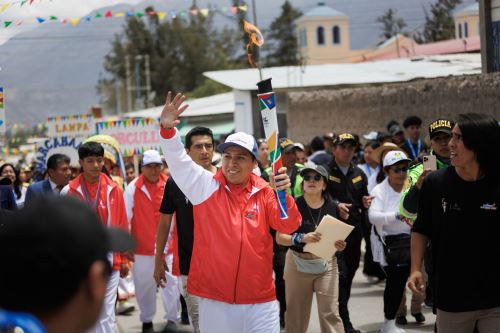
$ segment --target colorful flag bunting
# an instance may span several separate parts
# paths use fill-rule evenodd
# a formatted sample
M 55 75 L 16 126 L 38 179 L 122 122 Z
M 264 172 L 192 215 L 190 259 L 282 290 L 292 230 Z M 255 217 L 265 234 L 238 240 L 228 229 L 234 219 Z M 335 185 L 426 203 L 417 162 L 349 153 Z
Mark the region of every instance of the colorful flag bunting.
M 71 23 L 74 27 L 75 26 L 79 23 L 80 19 L 81 18 L 73 18 L 71 19 Z
M 45 19 L 40 17 L 37 17 L 36 19 L 38 23 L 42 23 L 45 22 Z
M 4 26 L 5 28 L 9 27 L 12 23 L 12 21 L 4 21 Z
M 105 17 L 109 18 L 113 17 L 113 15 L 111 11 L 108 11 L 105 13 Z

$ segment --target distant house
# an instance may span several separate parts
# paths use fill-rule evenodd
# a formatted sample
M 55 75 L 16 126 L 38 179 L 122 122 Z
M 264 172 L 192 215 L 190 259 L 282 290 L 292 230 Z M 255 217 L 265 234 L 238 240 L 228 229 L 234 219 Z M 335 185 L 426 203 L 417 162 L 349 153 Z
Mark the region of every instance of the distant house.
M 455 35 L 457 39 L 466 39 L 470 37 L 479 37 L 480 33 L 479 20 L 479 3 L 474 3 L 458 10 L 454 12 L 453 16 L 455 24 Z

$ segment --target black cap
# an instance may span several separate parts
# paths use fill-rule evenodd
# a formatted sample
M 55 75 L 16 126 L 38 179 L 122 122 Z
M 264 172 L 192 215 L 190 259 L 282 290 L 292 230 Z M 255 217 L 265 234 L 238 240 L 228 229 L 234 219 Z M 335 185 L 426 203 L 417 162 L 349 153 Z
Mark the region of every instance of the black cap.
M 50 311 L 65 304 L 78 289 L 81 282 L 85 279 L 92 264 L 97 261 L 108 262 L 108 254 L 112 252 L 122 252 L 133 250 L 135 243 L 133 239 L 126 231 L 107 227 L 93 210 L 84 202 L 71 197 L 45 196 L 34 200 L 23 209 L 10 216 L 11 222 L 0 230 L 0 261 L 5 266 L 0 277 L 0 308 L 15 311 L 35 312 L 43 309 Z M 31 285 L 35 278 L 39 287 Z
M 403 131 L 403 130 L 399 124 L 393 124 L 389 129 L 389 131 L 391 135 L 395 135 L 399 133 L 402 133 Z
M 352 141 L 356 146 L 358 143 L 358 141 L 354 135 L 350 133 L 341 133 L 343 134 L 339 134 L 334 140 L 334 145 L 337 145 L 342 144 L 348 141 Z
M 309 165 L 300 171 L 300 175 L 303 177 L 308 171 L 314 171 L 316 172 L 328 180 L 329 174 L 328 172 L 323 166 L 319 165 Z
M 301 148 L 297 147 L 293 141 L 287 138 L 281 138 L 280 141 L 280 145 L 281 151 L 282 153 L 286 153 L 291 151 L 294 150 L 299 149 Z
M 453 127 L 455 125 L 453 121 L 448 119 L 439 118 L 431 123 L 429 126 L 429 134 L 431 139 L 440 133 L 444 133 L 450 135 L 451 135 Z

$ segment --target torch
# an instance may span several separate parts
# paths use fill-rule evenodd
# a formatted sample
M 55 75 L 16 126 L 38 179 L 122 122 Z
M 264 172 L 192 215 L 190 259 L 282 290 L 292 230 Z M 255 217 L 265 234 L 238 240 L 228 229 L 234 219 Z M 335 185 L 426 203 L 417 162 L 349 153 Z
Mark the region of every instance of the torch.
M 272 89 L 271 78 L 261 81 L 257 84 L 258 88 L 258 98 L 264 129 L 266 139 L 270 153 L 270 160 L 272 167 L 272 172 L 276 175 L 278 171 L 282 166 L 282 159 L 278 133 L 278 125 L 275 98 L 275 94 Z M 280 217 L 284 219 L 288 218 L 286 199 L 286 191 L 282 190 L 277 192 L 280 211 Z
M 257 84 L 258 88 L 258 98 L 264 129 L 266 139 L 270 152 L 270 160 L 272 167 L 272 171 L 275 176 L 282 166 L 281 150 L 279 145 L 278 126 L 275 98 L 275 94 L 272 89 L 271 78 L 262 80 L 262 71 L 255 61 L 251 50 L 253 45 L 260 47 L 264 44 L 264 39 L 259 29 L 254 25 L 243 19 L 243 29 L 249 36 L 249 41 L 246 47 L 248 62 L 252 68 L 258 68 L 261 81 Z M 286 191 L 278 191 L 277 193 L 280 210 L 280 217 L 284 219 L 288 218 L 286 199 Z

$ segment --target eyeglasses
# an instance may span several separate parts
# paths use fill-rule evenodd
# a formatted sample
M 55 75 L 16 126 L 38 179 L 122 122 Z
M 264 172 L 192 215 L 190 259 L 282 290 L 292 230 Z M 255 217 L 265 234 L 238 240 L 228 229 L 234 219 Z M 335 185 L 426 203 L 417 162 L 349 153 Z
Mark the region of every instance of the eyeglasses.
M 409 169 L 409 168 L 405 166 L 406 167 L 400 167 L 392 168 L 392 171 L 397 174 L 402 173 L 400 172 L 404 172 L 406 173 Z
M 315 180 L 313 181 L 319 182 L 322 178 L 322 176 L 320 175 L 306 175 L 302 178 L 306 181 L 310 181 Z

